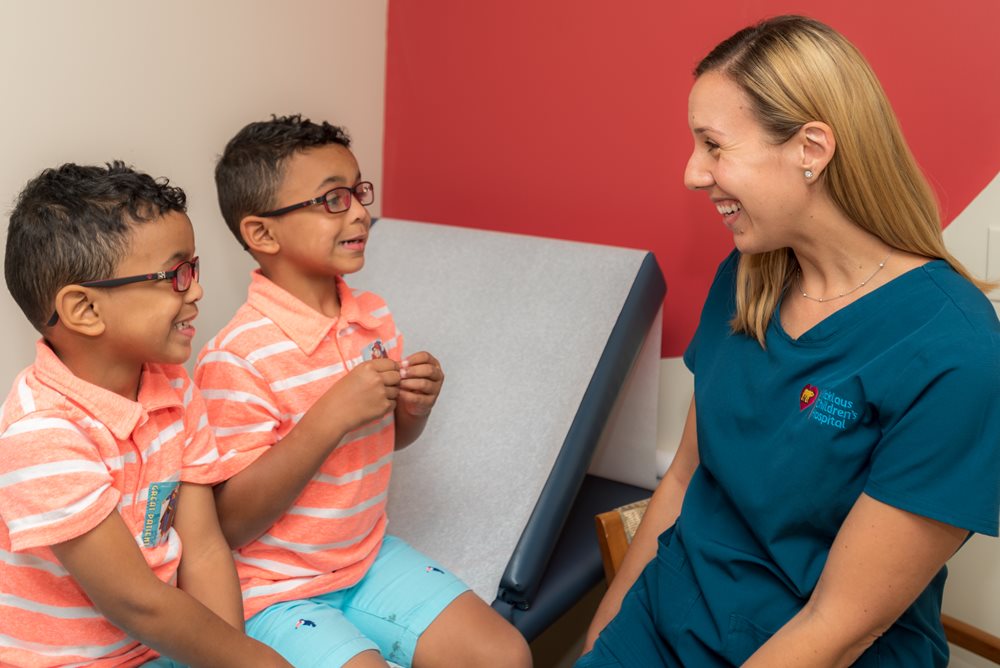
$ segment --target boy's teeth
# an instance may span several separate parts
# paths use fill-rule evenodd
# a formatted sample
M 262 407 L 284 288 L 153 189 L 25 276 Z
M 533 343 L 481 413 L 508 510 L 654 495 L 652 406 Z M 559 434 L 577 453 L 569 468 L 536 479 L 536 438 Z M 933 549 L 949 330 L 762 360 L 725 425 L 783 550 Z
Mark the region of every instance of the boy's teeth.
M 718 212 L 722 215 L 727 215 L 735 213 L 741 210 L 741 204 L 734 202 L 729 203 L 717 203 L 716 206 Z

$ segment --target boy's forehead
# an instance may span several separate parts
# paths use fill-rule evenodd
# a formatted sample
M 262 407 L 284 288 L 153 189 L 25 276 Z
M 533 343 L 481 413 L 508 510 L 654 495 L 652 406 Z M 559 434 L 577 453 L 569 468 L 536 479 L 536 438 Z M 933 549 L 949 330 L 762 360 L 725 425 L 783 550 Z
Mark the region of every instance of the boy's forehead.
M 339 144 L 329 144 L 322 146 L 309 148 L 295 153 L 286 161 L 280 191 L 293 191 L 312 190 L 327 184 L 333 186 L 352 183 L 360 177 L 360 169 L 356 159 L 350 149 Z
M 122 264 L 129 264 L 136 262 L 143 264 L 154 263 L 155 267 L 175 259 L 187 259 L 195 252 L 195 243 L 192 223 L 185 212 L 172 211 L 144 222 L 131 222 L 129 251 Z

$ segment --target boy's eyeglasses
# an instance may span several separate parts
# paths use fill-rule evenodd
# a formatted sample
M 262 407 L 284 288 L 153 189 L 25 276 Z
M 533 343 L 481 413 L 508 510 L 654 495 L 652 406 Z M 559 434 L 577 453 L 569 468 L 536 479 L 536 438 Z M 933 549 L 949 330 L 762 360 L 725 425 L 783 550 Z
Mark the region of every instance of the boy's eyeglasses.
M 276 217 L 298 209 L 322 203 L 330 214 L 345 212 L 350 208 L 352 201 L 352 196 L 356 198 L 361 205 L 368 206 L 374 202 L 374 185 L 367 181 L 362 181 L 352 187 L 340 186 L 332 189 L 320 196 L 309 200 L 257 215 L 261 217 Z
M 111 288 L 139 282 L 165 280 L 170 279 L 174 291 L 182 293 L 189 290 L 193 282 L 199 280 L 200 270 L 199 257 L 188 260 L 182 261 L 167 271 L 158 272 L 119 278 L 89 281 L 78 284 L 85 287 L 96 287 Z M 46 326 L 54 326 L 58 320 L 58 312 L 52 315 Z

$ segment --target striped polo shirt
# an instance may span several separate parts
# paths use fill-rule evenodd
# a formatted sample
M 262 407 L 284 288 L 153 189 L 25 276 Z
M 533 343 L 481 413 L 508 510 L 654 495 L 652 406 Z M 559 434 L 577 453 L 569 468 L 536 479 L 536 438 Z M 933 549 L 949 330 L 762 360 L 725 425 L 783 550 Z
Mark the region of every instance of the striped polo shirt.
M 361 362 L 371 358 L 371 348 L 380 346 L 392 360 L 401 360 L 402 340 L 384 300 L 369 292 L 353 292 L 340 277 L 336 281 L 340 304 L 340 317 L 327 318 L 269 280 L 258 269 L 253 272 L 246 302 L 216 337 L 207 343 L 198 358 L 194 379 L 203 392 L 221 456 L 241 471 L 284 437 L 325 391 Z M 276 602 L 305 598 L 354 585 L 364 576 L 377 554 L 386 529 L 385 509 L 395 438 L 393 413 L 347 434 L 310 481 L 295 502 L 265 533 L 233 554 L 241 582 L 246 618 Z
M 76 377 L 43 341 L 37 342 L 35 363 L 18 375 L 0 413 L 0 666 L 135 666 L 158 656 L 104 619 L 48 547 L 84 535 L 117 509 L 152 570 L 164 582 L 175 584 L 182 543 L 172 524 L 172 492 L 180 481 L 211 485 L 226 477 L 207 420 L 203 400 L 182 366 L 149 364 L 144 367 L 137 401 L 133 401 Z

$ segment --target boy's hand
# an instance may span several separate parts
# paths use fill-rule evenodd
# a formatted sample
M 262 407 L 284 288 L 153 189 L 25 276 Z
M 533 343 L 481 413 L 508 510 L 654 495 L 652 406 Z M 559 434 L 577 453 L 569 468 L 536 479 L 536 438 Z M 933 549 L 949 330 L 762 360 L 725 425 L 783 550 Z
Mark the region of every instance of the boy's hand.
M 444 379 L 444 375 L 439 362 L 434 356 L 424 350 L 409 356 L 400 363 L 400 380 L 398 400 L 401 408 L 414 417 L 423 417 L 429 415 L 439 395 Z
M 309 412 L 315 411 L 325 415 L 333 414 L 341 416 L 347 431 L 351 431 L 382 417 L 395 409 L 396 401 L 400 391 L 400 377 L 399 366 L 393 359 L 384 358 L 370 360 L 360 364 L 339 380 L 316 402 Z

